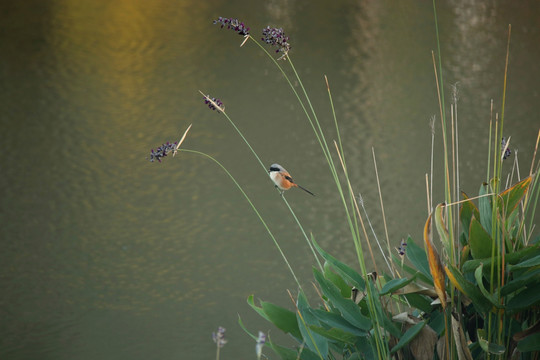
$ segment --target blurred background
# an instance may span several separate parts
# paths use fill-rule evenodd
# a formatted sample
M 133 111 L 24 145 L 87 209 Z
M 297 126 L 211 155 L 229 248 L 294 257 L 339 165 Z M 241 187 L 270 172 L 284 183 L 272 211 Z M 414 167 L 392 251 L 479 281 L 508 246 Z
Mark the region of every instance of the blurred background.
M 290 53 L 330 141 L 336 138 L 324 77 L 328 75 L 354 190 L 362 194 L 378 238 L 385 239 L 372 155 L 375 148 L 390 241 L 395 248 L 410 234 L 418 243 L 426 216 L 425 175 L 430 169 L 431 131 L 428 120 L 436 114 L 434 204 L 443 201 L 442 136 L 431 52 L 437 49 L 432 3 L 427 1 L 334 1 L 56 0 L 0 1 L 0 190 L 0 359 L 212 359 L 216 354 L 211 335 L 220 325 L 227 329 L 228 344 L 221 350 L 221 359 L 254 359 L 254 343 L 237 324 L 239 315 L 250 331 L 269 331 L 273 339 L 288 341 L 245 304 L 249 295 L 293 309 L 286 290 L 296 291 L 296 285 L 266 231 L 236 187 L 215 164 L 197 155 L 182 153 L 161 163 L 149 163 L 150 149 L 179 138 L 189 124 L 194 124 L 183 146 L 213 155 L 236 177 L 271 228 L 305 288 L 311 287 L 313 258 L 299 230 L 268 177 L 224 117 L 206 106 L 198 89 L 222 100 L 228 113 L 266 164 L 281 163 L 299 183 L 317 194 L 317 198 L 295 189 L 285 195 L 305 228 L 328 252 L 356 267 L 357 263 L 343 210 L 322 153 L 305 116 L 280 72 L 252 41 L 240 48 L 242 37 L 211 22 L 220 16 L 240 18 L 257 39 L 265 26 L 282 27 L 293 45 Z M 446 99 L 450 100 L 451 84 L 458 84 L 461 190 L 473 196 L 485 179 L 491 99 L 496 113 L 501 111 L 508 25 L 512 25 L 504 131 L 520 163 L 521 177 L 528 174 L 539 126 L 540 102 L 540 1 L 440 1 L 437 6 Z M 505 178 L 510 171 L 514 157 L 503 165 Z

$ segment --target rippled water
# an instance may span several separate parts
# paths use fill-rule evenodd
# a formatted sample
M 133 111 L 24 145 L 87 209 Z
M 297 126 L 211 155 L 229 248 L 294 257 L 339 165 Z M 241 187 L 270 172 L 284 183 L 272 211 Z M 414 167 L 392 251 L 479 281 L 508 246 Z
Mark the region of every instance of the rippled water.
M 220 325 L 226 327 L 229 340 L 221 358 L 252 358 L 254 345 L 237 324 L 238 313 L 252 332 L 271 329 L 244 303 L 249 293 L 291 308 L 285 289 L 296 289 L 293 281 L 264 229 L 244 199 L 218 167 L 200 157 L 186 154 L 159 164 L 146 161 L 151 148 L 176 139 L 190 123 L 195 124 L 184 146 L 214 155 L 235 175 L 269 224 L 304 284 L 309 285 L 313 260 L 299 232 L 268 179 L 224 117 L 204 107 L 198 89 L 223 99 L 229 114 L 267 164 L 279 162 L 294 174 L 296 180 L 319 195 L 315 199 L 293 190 L 286 195 L 308 232 L 312 232 L 327 250 L 353 263 L 352 242 L 326 165 L 303 114 L 279 72 L 253 43 L 240 48 L 241 37 L 211 24 L 219 16 L 235 16 L 247 22 L 254 34 L 267 25 L 283 26 L 292 43 L 291 56 L 306 85 L 330 140 L 335 138 L 323 74 L 329 78 L 354 186 L 364 197 L 379 237 L 383 236 L 371 150 L 375 147 L 391 242 L 397 244 L 407 233 L 418 239 L 426 215 L 424 174 L 429 171 L 430 117 L 439 114 L 431 53 L 436 47 L 431 4 L 416 2 L 343 1 L 306 3 L 286 1 L 212 3 L 189 1 L 0 1 L 0 102 L 1 156 L 0 359 L 209 359 L 215 355 L 210 333 Z M 518 150 L 522 175 L 528 172 L 539 123 L 540 5 L 534 1 L 448 1 L 438 7 L 447 100 L 451 83 L 459 82 L 459 113 L 462 189 L 474 195 L 485 177 L 490 99 L 494 99 L 495 111 L 500 113 L 508 24 L 513 26 L 504 131 Z M 441 163 L 440 125 L 437 121 L 436 162 Z M 434 184 L 435 201 L 441 201 L 442 183 Z

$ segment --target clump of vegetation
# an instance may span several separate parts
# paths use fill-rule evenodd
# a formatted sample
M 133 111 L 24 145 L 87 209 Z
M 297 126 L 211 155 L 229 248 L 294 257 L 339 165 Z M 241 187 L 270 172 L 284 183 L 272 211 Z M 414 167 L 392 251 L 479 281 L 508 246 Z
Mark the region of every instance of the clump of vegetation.
M 433 57 L 438 92 L 444 149 L 444 166 L 445 200 L 433 208 L 429 183 L 433 181 L 433 169 L 426 179 L 429 209 L 421 241 L 401 240 L 396 252 L 392 252 L 389 239 L 386 252 L 374 235 L 388 268 L 384 273 L 368 273 L 365 260 L 367 254 L 375 262 L 365 221 L 369 222 L 361 197 L 357 196 L 350 181 L 329 86 L 326 82 L 338 139 L 331 142 L 327 140 L 307 93 L 290 57 L 290 39 L 281 29 L 267 27 L 262 30 L 262 44 L 250 35 L 249 28 L 237 19 L 221 17 L 213 22 L 245 36 L 242 45 L 251 40 L 266 53 L 283 75 L 301 106 L 317 138 L 343 204 L 360 269 L 359 273 L 320 247 L 313 237 L 307 235 L 286 198 L 282 197 L 310 247 L 317 264 L 313 271 L 319 298 L 309 300 L 278 242 L 250 199 L 232 175 L 218 161 L 206 154 L 181 147 L 187 131 L 179 142 L 167 143 L 151 153 L 150 160 L 160 160 L 169 153 L 181 151 L 199 154 L 216 162 L 231 178 L 255 211 L 280 253 L 298 286 L 297 295 L 289 293 L 294 305 L 293 311 L 265 301 L 256 304 L 253 295 L 248 298 L 249 305 L 264 318 L 295 339 L 299 345 L 291 349 L 280 346 L 260 332 L 258 337 L 250 333 L 240 319 L 240 324 L 257 343 L 256 354 L 260 359 L 263 347 L 269 347 L 282 359 L 468 359 L 538 359 L 540 350 L 540 236 L 533 237 L 535 212 L 540 192 L 539 162 L 535 162 L 540 131 L 528 176 L 513 183 L 513 171 L 505 186 L 502 180 L 502 163 L 511 156 L 510 140 L 503 137 L 506 84 L 506 69 L 501 117 L 490 123 L 486 182 L 480 185 L 478 196 L 471 197 L 459 191 L 459 171 L 457 119 L 457 96 L 453 97 L 448 121 L 445 107 L 441 60 Z M 223 114 L 242 138 L 265 172 L 267 168 L 226 112 L 220 99 L 202 95 L 209 108 Z M 283 68 L 282 63 L 290 66 L 301 91 L 297 90 Z M 280 56 L 277 60 L 263 45 L 269 44 Z M 218 350 L 223 345 L 218 332 L 214 337 Z M 442 246 L 434 246 L 433 235 L 438 234 Z M 361 238 L 369 244 L 367 253 L 362 245 Z

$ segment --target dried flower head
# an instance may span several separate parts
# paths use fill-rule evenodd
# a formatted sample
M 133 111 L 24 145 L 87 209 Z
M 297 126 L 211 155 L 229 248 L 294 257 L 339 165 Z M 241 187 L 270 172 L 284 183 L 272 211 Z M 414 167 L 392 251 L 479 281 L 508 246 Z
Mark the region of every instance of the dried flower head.
M 227 27 L 227 29 L 231 29 L 238 33 L 239 35 L 243 35 L 244 36 L 249 35 L 249 32 L 250 28 L 245 26 L 244 23 L 235 18 L 229 18 L 219 17 L 218 19 L 213 21 L 213 24 L 220 24 L 222 28 Z
M 503 152 L 502 157 L 503 161 L 504 160 L 510 157 L 512 152 L 511 151 L 509 147 L 507 147 L 507 141 L 505 137 L 502 138 L 501 147 Z
M 282 28 L 272 28 L 268 25 L 262 32 L 263 38 L 262 36 L 262 41 L 272 46 L 276 46 L 277 48 L 276 52 L 283 52 L 283 56 L 287 54 L 291 47 L 289 43 L 289 37 L 285 35 Z
M 224 112 L 224 109 L 222 101 L 216 98 L 212 97 L 212 99 L 209 95 L 205 95 L 204 97 L 205 105 L 206 103 L 211 110 L 216 110 L 218 113 L 223 112 Z
M 216 344 L 218 348 L 222 348 L 227 342 L 227 340 L 225 338 L 225 333 L 226 329 L 220 326 L 217 331 L 218 332 L 213 332 L 212 335 L 213 340 Z
M 266 336 L 264 332 L 260 331 L 259 330 L 256 346 L 256 351 L 257 359 L 260 359 L 262 354 L 262 349 L 266 341 Z
M 403 238 L 401 241 L 400 247 L 398 248 L 398 252 L 400 256 L 404 256 L 406 251 L 407 244 L 405 240 Z
M 161 163 L 161 158 L 165 157 L 168 153 L 173 152 L 177 149 L 177 142 L 173 143 L 167 142 L 167 143 L 163 144 L 155 150 L 151 148 L 151 153 L 149 158 L 148 158 L 150 162 L 154 162 L 156 160 Z

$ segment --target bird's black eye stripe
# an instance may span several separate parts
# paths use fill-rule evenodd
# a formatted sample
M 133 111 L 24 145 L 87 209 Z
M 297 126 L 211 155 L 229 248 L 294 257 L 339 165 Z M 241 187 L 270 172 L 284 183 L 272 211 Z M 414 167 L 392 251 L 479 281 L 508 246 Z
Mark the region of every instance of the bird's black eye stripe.
M 270 170 L 268 171 L 280 171 L 280 169 L 276 167 L 270 167 Z

